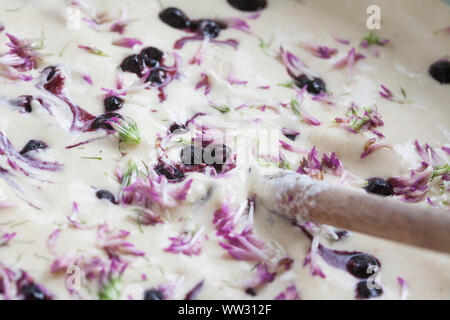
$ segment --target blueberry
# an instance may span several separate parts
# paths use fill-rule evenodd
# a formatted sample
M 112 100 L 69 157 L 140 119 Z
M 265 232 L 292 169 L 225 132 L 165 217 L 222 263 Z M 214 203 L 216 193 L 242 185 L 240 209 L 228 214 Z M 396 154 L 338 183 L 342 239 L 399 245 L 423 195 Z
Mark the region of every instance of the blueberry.
M 356 291 L 357 293 L 356 298 L 361 299 L 367 299 L 374 298 L 380 296 L 383 292 L 383 291 L 380 287 L 379 289 L 375 287 L 376 285 L 374 284 L 372 289 L 369 288 L 369 284 L 367 280 L 363 280 L 365 281 L 361 281 L 357 284 Z
M 306 86 L 309 86 L 310 82 L 310 80 L 306 75 L 302 74 L 297 77 L 294 78 L 295 84 L 301 89 Z
M 120 66 L 123 71 L 137 74 L 139 76 L 141 75 L 144 67 L 144 63 L 140 55 L 136 54 L 134 54 L 129 56 L 124 59 Z
M 178 168 L 173 166 L 168 165 L 162 162 L 160 162 L 155 168 L 156 173 L 159 175 L 164 175 L 170 183 L 171 182 L 179 182 L 183 180 L 185 176 L 183 172 Z
M 55 66 L 50 66 L 45 69 L 50 69 L 50 71 L 48 75 L 46 80 L 49 81 L 51 80 L 56 73 L 57 69 Z
M 150 83 L 155 84 L 159 85 L 165 82 L 166 80 L 167 75 L 165 71 L 161 69 L 157 68 L 155 68 L 151 70 L 147 79 L 147 82 L 152 82 Z
M 298 135 L 288 134 L 284 134 L 285 137 L 292 141 L 295 141 L 296 140 L 296 136 Z
M 256 296 L 257 294 L 256 290 L 254 288 L 250 287 L 249 287 L 245 289 L 246 294 L 247 294 L 251 296 Z
M 243 11 L 258 11 L 264 9 L 267 5 L 267 0 L 228 0 L 229 4 L 236 9 Z
M 142 59 L 147 66 L 152 68 L 157 67 L 159 66 L 161 61 L 163 57 L 163 52 L 157 48 L 153 47 L 148 47 L 143 49 L 140 53 Z
M 148 58 L 143 62 L 150 68 L 156 68 L 160 67 L 160 61 L 159 61 L 155 59 Z
M 184 29 L 188 28 L 190 24 L 190 20 L 189 19 L 182 11 L 178 9 L 173 7 L 169 7 L 160 12 L 159 16 L 162 21 L 172 27 L 178 29 Z
M 169 132 L 172 133 L 176 132 L 177 130 L 180 133 L 186 131 L 186 125 L 177 123 L 173 123 L 169 128 Z
M 109 201 L 114 204 L 116 204 L 116 200 L 115 197 L 110 191 L 106 190 L 98 190 L 96 193 L 97 198 L 100 199 L 104 199 Z
M 196 20 L 191 23 L 191 30 L 209 38 L 215 38 L 219 36 L 221 30 L 226 28 L 226 25 L 222 24 L 222 23 L 207 19 L 203 19 L 201 20 Z
M 380 267 L 378 261 L 373 257 L 369 255 L 363 254 L 356 254 L 351 256 L 346 265 L 347 271 L 354 276 L 361 279 L 365 279 L 369 277 L 376 271 L 376 267 Z
M 307 88 L 307 91 L 312 94 L 315 95 L 322 94 L 320 93 L 326 92 L 326 85 L 324 81 L 320 78 L 315 77 L 314 79 L 310 81 L 310 83 Z
M 450 61 L 446 60 L 439 60 L 431 65 L 429 68 L 429 74 L 437 81 L 442 84 L 449 84 L 450 82 Z
M 20 288 L 20 291 L 24 297 L 24 300 L 47 300 L 47 297 L 45 293 L 35 284 L 27 284 Z
M 45 142 L 38 140 L 31 140 L 27 142 L 27 143 L 20 152 L 21 155 L 23 155 L 31 151 L 37 150 L 40 149 L 44 149 L 48 148 L 48 146 Z
M 293 130 L 288 130 L 290 129 L 283 128 L 282 131 L 283 135 L 287 138 L 292 141 L 295 141 L 297 136 L 301 134 L 300 133 Z
M 393 195 L 393 188 L 391 184 L 387 181 L 381 178 L 370 178 L 372 179 L 368 179 L 368 184 L 366 188 L 365 188 L 368 193 L 370 193 L 385 196 L 389 196 Z
M 107 96 L 104 101 L 105 111 L 107 112 L 111 112 L 116 111 L 122 108 L 123 104 L 123 100 L 120 98 L 116 96 Z
M 33 99 L 34 98 L 30 95 L 19 96 L 18 106 L 24 108 L 27 113 L 31 113 L 32 112 L 32 108 L 31 103 Z
M 296 85 L 300 88 L 306 87 L 307 92 L 314 95 L 317 95 L 321 93 L 326 91 L 326 86 L 323 80 L 319 78 L 313 78 L 313 80 L 311 80 L 305 75 L 301 75 L 295 78 L 294 79 Z
M 311 94 L 316 95 L 323 93 L 321 92 L 326 92 L 326 85 L 324 81 L 321 78 L 315 77 L 311 80 L 305 75 L 301 75 L 299 76 L 294 78 L 294 80 L 296 84 L 299 88 L 303 88 L 305 85 L 307 88 L 307 92 Z
M 56 67 L 52 66 L 45 68 L 44 71 L 50 69 L 50 71 L 47 77 L 47 83 L 44 84 L 44 88 L 55 95 L 57 95 L 61 94 L 65 83 L 65 78 L 62 74 Z
M 338 237 L 338 240 L 342 240 L 350 236 L 350 233 L 348 231 L 344 230 L 340 230 L 335 232 Z
M 107 130 L 114 130 L 112 126 L 109 124 L 104 122 L 111 120 L 111 118 L 116 118 L 123 119 L 123 118 L 120 114 L 116 113 L 107 113 L 98 117 L 91 123 L 90 128 L 92 130 L 96 130 L 101 128 Z
M 144 292 L 144 300 L 164 300 L 164 296 L 162 292 L 160 290 L 154 289 L 149 289 Z
M 202 148 L 192 145 L 191 146 L 187 146 L 182 149 L 181 152 L 181 159 L 183 164 L 187 166 L 197 165 L 202 163 L 203 159 L 203 152 Z

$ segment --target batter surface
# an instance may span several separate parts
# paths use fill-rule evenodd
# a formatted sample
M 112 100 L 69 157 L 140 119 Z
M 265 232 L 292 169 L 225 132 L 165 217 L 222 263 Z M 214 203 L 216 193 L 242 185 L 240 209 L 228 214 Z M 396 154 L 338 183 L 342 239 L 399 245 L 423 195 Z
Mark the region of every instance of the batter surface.
M 236 1 L 108 0 L 13 0 L 0 3 L 0 299 L 338 299 L 450 299 L 450 256 L 302 221 L 287 221 L 267 212 L 255 196 L 249 173 L 268 174 L 284 168 L 351 188 L 435 208 L 449 215 L 450 92 L 448 71 L 450 6 L 443 1 L 269 0 L 252 11 L 238 10 Z M 381 9 L 381 29 L 370 31 L 366 25 L 368 6 L 375 4 Z

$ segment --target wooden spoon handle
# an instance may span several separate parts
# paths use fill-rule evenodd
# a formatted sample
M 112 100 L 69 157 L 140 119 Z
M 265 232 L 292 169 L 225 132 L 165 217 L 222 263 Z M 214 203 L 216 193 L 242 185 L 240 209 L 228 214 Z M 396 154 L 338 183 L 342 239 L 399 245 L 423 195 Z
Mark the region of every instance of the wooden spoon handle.
M 443 252 L 450 253 L 450 213 L 434 209 L 430 209 L 382 197 L 353 191 L 312 179 L 308 176 L 284 172 L 275 176 L 268 177 L 259 183 L 257 194 L 261 196 L 262 201 L 268 209 L 289 218 L 299 218 L 303 220 L 329 225 L 411 245 Z

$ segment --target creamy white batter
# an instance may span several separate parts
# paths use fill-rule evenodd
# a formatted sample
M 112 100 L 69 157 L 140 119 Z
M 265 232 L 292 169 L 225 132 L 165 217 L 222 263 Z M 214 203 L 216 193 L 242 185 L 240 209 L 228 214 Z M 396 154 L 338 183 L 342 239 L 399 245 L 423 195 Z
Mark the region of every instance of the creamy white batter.
M 285 142 L 308 151 L 315 145 L 319 154 L 335 152 L 347 171 L 362 180 L 374 177 L 388 178 L 408 175 L 421 164 L 413 142 L 428 143 L 447 164 L 450 156 L 440 148 L 450 145 L 449 86 L 440 84 L 428 75 L 429 65 L 450 53 L 450 38 L 444 33 L 433 32 L 447 27 L 450 20 L 450 7 L 442 1 L 361 1 L 351 0 L 329 1 L 271 1 L 258 18 L 232 8 L 225 0 L 205 1 L 162 0 L 162 4 L 179 8 L 192 18 L 224 19 L 238 17 L 246 19 L 252 34 L 229 28 L 222 31 L 218 39 L 237 39 L 239 48 L 209 43 L 202 65 L 189 64 L 202 42 L 188 42 L 180 51 L 173 48 L 174 42 L 188 34 L 162 23 L 157 14 L 162 10 L 157 0 L 85 0 L 86 10 L 79 15 L 85 19 L 106 11 L 113 21 L 100 24 L 98 31 L 84 21 L 77 26 L 76 7 L 63 0 L 0 1 L 0 22 L 6 28 L 0 35 L 0 53 L 8 52 L 6 32 L 20 38 L 42 40 L 43 61 L 36 69 L 24 73 L 33 77 L 31 81 L 1 79 L 0 100 L 0 130 L 19 151 L 31 139 L 44 140 L 50 148 L 33 156 L 65 165 L 62 170 L 54 172 L 30 169 L 43 182 L 11 169 L 4 156 L 0 156 L 0 166 L 11 171 L 14 181 L 24 189 L 22 194 L 0 179 L 0 203 L 13 205 L 0 210 L 0 235 L 17 233 L 6 245 L 0 245 L 0 263 L 12 270 L 24 270 L 58 299 L 97 299 L 100 290 L 96 280 L 84 281 L 77 295 L 69 293 L 64 272 L 51 273 L 52 262 L 64 255 L 109 258 L 97 242 L 97 227 L 107 222 L 112 230 L 124 229 L 132 233 L 125 239 L 146 256 L 119 254 L 130 263 L 122 276 L 121 299 L 142 299 L 145 290 L 178 282 L 169 298 L 180 299 L 200 281 L 205 280 L 197 299 L 272 299 L 294 284 L 301 299 L 354 299 L 357 280 L 345 271 L 334 268 L 319 258 L 315 261 L 326 277 L 313 276 L 303 262 L 311 245 L 309 239 L 289 222 L 268 213 L 256 201 L 254 232 L 271 252 L 268 263 L 287 256 L 294 260 L 291 270 L 278 273 L 274 281 L 257 288 L 256 298 L 246 293 L 246 281 L 254 276 L 256 261 L 237 261 L 218 244 L 224 240 L 215 234 L 214 213 L 230 197 L 231 206 L 237 209 L 251 196 L 248 180 L 249 163 L 242 161 L 223 177 L 212 177 L 202 173 L 189 173 L 183 182 L 168 187 L 175 188 L 193 180 L 185 202 L 180 206 L 163 210 L 157 206 L 152 209 L 165 223 L 154 225 L 140 225 L 131 206 L 112 204 L 95 196 L 96 190 L 105 189 L 119 195 L 120 184 L 115 176 L 117 168 L 125 168 L 131 159 L 145 172 L 144 162 L 150 169 L 158 162 L 157 134 L 164 137 L 173 122 L 183 123 L 200 111 L 208 114 L 197 120 L 240 139 L 236 157 L 257 144 L 249 129 L 292 129 L 301 132 L 294 142 L 280 135 Z M 119 113 L 137 122 L 143 141 L 138 145 L 122 144 L 120 153 L 117 139 L 111 136 L 71 149 L 65 147 L 106 134 L 103 130 L 84 133 L 70 130 L 72 116 L 66 104 L 35 87 L 42 70 L 49 65 L 58 65 L 71 73 L 64 87 L 71 101 L 94 115 L 103 115 L 104 88 L 114 89 L 119 66 L 125 57 L 148 46 L 153 46 L 165 51 L 167 65 L 172 65 L 174 51 L 181 57 L 180 76 L 164 88 L 168 99 L 161 103 L 156 90 L 137 89 L 123 97 L 125 104 Z M 338 243 L 323 236 L 319 242 L 333 249 L 366 252 L 378 258 L 382 265 L 379 280 L 384 290 L 379 299 L 400 299 L 402 290 L 397 277 L 407 280 L 410 299 L 450 299 L 450 259 L 448 255 L 413 248 L 354 233 Z M 325 80 L 335 106 L 312 100 L 312 95 L 305 93 L 300 107 L 320 122 L 321 126 L 313 126 L 299 120 L 288 104 L 296 97 L 297 89 L 279 86 L 291 80 L 279 56 L 281 46 L 294 54 Z M 376 151 L 364 159 L 360 157 L 369 138 L 375 137 L 371 132 L 351 133 L 332 122 L 342 116 L 353 102 L 361 106 L 376 106 L 385 124 L 378 129 L 386 136 L 380 142 L 389 146 Z M 169 237 L 177 237 L 188 221 L 205 236 L 200 254 L 191 256 L 163 251 L 170 245 Z M 379 56 L 359 45 L 368 32 L 366 8 L 374 2 L 381 7 L 382 29 L 374 32 L 391 42 L 377 48 Z M 22 113 L 10 102 L 22 95 L 43 96 L 54 101 L 53 116 L 34 101 L 32 113 Z M 352 47 L 367 57 L 356 62 L 350 80 L 345 69 L 333 70 L 333 64 L 346 56 Z M 329 59 L 320 59 L 301 46 L 309 41 L 339 50 Z M 174 161 L 191 137 L 186 134 L 171 138 L 167 155 Z M 426 195 L 435 206 L 448 207 L 449 193 L 435 185 Z M 408 103 L 401 104 L 382 98 L 379 93 L 382 84 L 400 97 L 400 87 L 406 91 Z M 301 159 L 307 155 L 280 149 L 292 170 L 297 170 Z M 122 35 L 110 31 L 110 25 L 124 13 L 130 21 Z M 124 37 L 136 38 L 143 43 L 131 49 L 115 46 L 113 42 Z M 79 206 L 78 220 L 86 229 L 75 229 L 66 218 L 72 214 L 73 201 Z M 210 94 L 194 89 L 204 72 L 210 80 Z M 268 162 L 261 161 L 251 167 L 261 173 L 275 172 Z M 127 72 L 124 76 L 124 88 L 132 86 L 139 78 Z M 107 56 L 92 54 L 78 45 L 100 48 Z M 47 244 L 49 236 L 59 228 L 52 253 Z M 209 105 L 227 105 L 231 110 L 223 114 Z M 323 174 L 324 179 L 337 184 L 337 177 L 328 171 Z M 357 184 L 346 180 L 342 186 L 364 190 Z M 67 25 L 68 15 L 75 15 L 75 25 Z M 335 36 L 350 40 L 349 45 L 337 42 Z M 230 75 L 246 84 L 229 83 Z M 269 44 L 264 51 L 260 46 L 260 39 Z M 91 77 L 92 85 L 83 79 L 83 74 Z M 425 199 L 416 204 L 429 206 Z

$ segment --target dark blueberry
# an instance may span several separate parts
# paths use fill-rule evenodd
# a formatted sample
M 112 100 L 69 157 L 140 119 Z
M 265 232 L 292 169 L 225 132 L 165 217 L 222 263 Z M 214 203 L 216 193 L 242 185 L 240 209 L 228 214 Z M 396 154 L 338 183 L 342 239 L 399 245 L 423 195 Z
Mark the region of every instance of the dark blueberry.
M 44 84 L 44 88 L 48 91 L 56 95 L 61 94 L 63 88 L 65 83 L 65 78 L 62 74 L 56 67 L 52 66 L 45 68 L 44 71 L 50 68 L 50 71 L 47 77 L 47 83 Z
M 33 99 L 33 97 L 29 95 L 24 95 L 26 96 L 20 96 L 19 98 L 18 105 L 19 107 L 23 107 L 27 113 L 31 113 L 32 112 L 32 108 L 31 103 Z
M 48 146 L 45 142 L 38 140 L 31 140 L 27 142 L 27 143 L 20 152 L 21 155 L 23 155 L 31 151 L 37 150 L 40 149 L 44 149 L 48 148 Z
M 446 60 L 439 60 L 431 65 L 429 68 L 429 74 L 437 81 L 442 84 L 449 84 L 450 82 L 450 61 Z
M 144 63 L 140 55 L 136 54 L 134 54 L 129 56 L 124 59 L 120 66 L 123 71 L 137 74 L 139 76 L 142 72 L 144 67 Z
M 196 20 L 191 23 L 191 30 L 209 38 L 215 38 L 219 35 L 221 30 L 226 28 L 226 25 L 223 24 L 219 22 L 214 21 L 214 20 L 203 19 L 201 20 Z
M 164 300 L 164 296 L 162 292 L 160 290 L 154 289 L 149 289 L 144 292 L 144 300 Z
M 153 47 L 147 47 L 142 50 L 140 54 L 144 62 L 147 66 L 152 68 L 157 67 L 159 66 L 163 56 L 163 52 L 157 48 Z
M 155 68 L 151 70 L 147 79 L 147 82 L 152 82 L 150 83 L 155 84 L 159 85 L 165 82 L 167 75 L 165 71 L 161 69 L 157 68 Z
M 50 66 L 45 69 L 47 69 L 51 70 L 50 71 L 48 75 L 46 80 L 49 81 L 51 80 L 56 73 L 57 69 L 55 66 Z
M 378 261 L 373 257 L 369 255 L 363 254 L 358 254 L 351 256 L 346 265 L 347 271 L 354 276 L 361 279 L 365 279 L 371 276 L 376 270 L 379 266 Z
M 162 21 L 167 24 L 174 28 L 180 29 L 184 29 L 188 28 L 190 24 L 190 20 L 182 11 L 178 9 L 173 7 L 169 7 L 160 12 L 159 16 Z
M 47 298 L 45 293 L 35 284 L 27 284 L 20 288 L 20 291 L 24 297 L 24 300 L 46 300 Z
M 293 141 L 297 140 L 296 139 L 296 136 L 298 135 L 288 134 L 284 134 L 284 136 Z
M 293 141 L 295 141 L 297 136 L 301 133 L 291 130 L 283 128 L 282 131 L 283 135 L 287 138 Z
M 375 284 L 371 283 L 373 288 L 369 288 L 370 283 L 369 284 L 367 280 L 361 281 L 357 284 L 356 291 L 357 292 L 356 297 L 358 299 L 367 299 L 379 297 L 383 292 L 384 291 L 380 288 L 376 288 L 377 284 Z
M 123 118 L 120 114 L 116 113 L 106 113 L 108 114 L 104 114 L 98 117 L 91 123 L 90 128 L 92 130 L 100 129 L 101 128 L 107 130 L 113 130 L 113 128 L 110 124 L 106 123 L 104 123 L 112 118 L 116 118 L 123 119 Z
M 316 78 L 316 77 L 311 80 L 305 75 L 301 75 L 295 78 L 294 79 L 294 80 L 296 84 L 299 88 L 303 88 L 305 85 L 307 88 L 307 92 L 314 95 L 317 95 L 321 93 L 326 91 L 326 85 L 324 81 L 320 78 Z
M 309 86 L 311 80 L 305 75 L 303 74 L 296 77 L 294 78 L 295 84 L 301 89 L 306 86 Z
M 160 61 L 153 59 L 146 59 L 145 61 L 144 59 L 144 63 L 149 67 L 152 68 L 156 68 L 160 67 Z
M 156 173 L 160 175 L 164 175 L 170 183 L 171 182 L 179 182 L 183 180 L 185 176 L 183 172 L 178 168 L 173 166 L 168 165 L 164 163 L 160 162 L 155 168 Z
M 264 9 L 267 5 L 267 0 L 228 0 L 229 4 L 236 9 L 243 11 L 258 11 Z
M 206 164 L 211 165 L 215 168 L 217 172 L 221 172 L 224 164 L 225 164 L 229 156 L 230 151 L 228 147 L 222 144 L 223 145 L 210 145 L 205 148 L 203 154 L 203 162 Z
M 316 78 L 316 76 L 310 83 L 307 88 L 307 91 L 311 94 L 316 95 L 326 92 L 326 85 L 324 81 L 320 78 Z
M 187 166 L 197 165 L 202 163 L 203 159 L 203 149 L 199 147 L 191 145 L 192 146 L 187 146 L 182 149 L 181 152 L 181 159 L 183 164 Z
M 115 197 L 110 191 L 106 190 L 98 190 L 96 193 L 97 198 L 100 199 L 104 199 L 109 201 L 114 204 L 116 203 L 116 201 Z
M 389 196 L 393 195 L 393 188 L 391 184 L 387 181 L 381 178 L 370 178 L 372 179 L 368 179 L 368 184 L 366 188 L 365 188 L 368 193 L 370 193 L 385 196 Z
M 350 236 L 350 233 L 348 231 L 344 230 L 339 230 L 341 231 L 336 231 L 336 235 L 338 236 L 338 241 L 341 240 L 345 239 Z
M 122 108 L 123 104 L 123 100 L 120 98 L 116 96 L 107 96 L 104 101 L 105 111 L 107 112 L 111 112 L 116 111 Z
M 169 132 L 172 133 L 176 132 L 177 131 L 181 133 L 182 132 L 186 131 L 186 125 L 177 123 L 173 123 L 169 128 Z
M 257 294 L 257 293 L 254 288 L 250 287 L 245 290 L 245 291 L 248 295 L 252 296 L 256 296 Z

